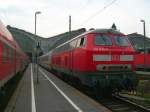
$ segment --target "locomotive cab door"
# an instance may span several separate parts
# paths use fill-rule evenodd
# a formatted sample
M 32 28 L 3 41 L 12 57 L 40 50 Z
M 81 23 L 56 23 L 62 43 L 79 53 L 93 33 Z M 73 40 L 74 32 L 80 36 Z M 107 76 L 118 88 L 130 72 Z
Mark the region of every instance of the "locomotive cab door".
M 69 54 L 70 60 L 70 71 L 73 72 L 74 64 L 74 60 L 75 54 L 74 53 L 76 49 L 77 40 L 76 39 L 72 41 L 71 40 L 70 45 L 71 49 Z

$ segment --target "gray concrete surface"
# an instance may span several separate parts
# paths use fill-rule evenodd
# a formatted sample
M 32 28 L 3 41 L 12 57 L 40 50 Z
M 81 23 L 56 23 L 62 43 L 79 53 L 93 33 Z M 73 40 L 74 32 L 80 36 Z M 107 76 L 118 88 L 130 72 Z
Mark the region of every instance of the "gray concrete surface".
M 30 64 L 23 77 L 19 84 L 17 89 L 9 103 L 8 108 L 7 106 L 6 112 L 109 112 L 111 111 L 107 109 L 92 99 L 80 92 L 61 80 L 41 67 L 37 67 L 39 68 L 38 73 L 39 78 L 39 82 L 37 85 L 37 76 L 36 69 L 34 69 L 35 65 L 32 65 L 32 71 L 31 68 L 31 64 Z M 32 83 L 32 74 L 33 76 L 33 86 Z

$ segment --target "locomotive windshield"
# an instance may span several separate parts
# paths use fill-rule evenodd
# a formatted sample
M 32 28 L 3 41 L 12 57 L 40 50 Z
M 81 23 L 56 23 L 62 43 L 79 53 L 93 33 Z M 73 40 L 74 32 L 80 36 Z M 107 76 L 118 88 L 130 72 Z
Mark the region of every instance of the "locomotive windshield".
M 111 46 L 112 45 L 112 41 L 111 38 L 105 35 L 96 35 L 94 38 L 94 44 L 97 45 L 102 45 Z
M 124 37 L 117 36 L 119 37 L 115 37 L 115 42 L 117 46 L 129 46 L 130 45 L 126 38 Z

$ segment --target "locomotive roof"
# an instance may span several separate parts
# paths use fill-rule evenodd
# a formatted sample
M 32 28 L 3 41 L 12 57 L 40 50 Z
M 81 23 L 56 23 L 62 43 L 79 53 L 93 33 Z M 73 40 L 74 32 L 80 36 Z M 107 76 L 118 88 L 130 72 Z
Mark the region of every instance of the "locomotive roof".
M 91 30 L 86 33 L 107 33 L 120 34 L 124 34 L 120 32 L 120 31 L 112 29 L 94 29 L 96 30 Z
M 91 30 L 81 34 L 72 39 L 69 40 L 62 44 L 61 44 L 55 48 L 54 49 L 58 48 L 71 41 L 85 35 L 89 33 L 101 33 L 105 34 L 106 33 L 119 34 L 124 34 L 119 31 L 112 29 L 93 29 L 95 30 Z
M 62 44 L 61 44 L 55 48 L 53 49 L 56 49 L 62 46 L 67 43 L 72 41 L 73 40 L 85 35 L 89 33 L 101 33 L 105 34 L 106 33 L 119 34 L 124 34 L 119 31 L 112 29 L 93 29 L 95 30 L 91 30 L 81 34 L 72 39 L 69 40 Z M 52 54 L 50 53 L 54 50 L 49 51 L 51 52 L 45 53 L 47 54 L 40 56 L 43 57 L 44 57 L 50 54 Z

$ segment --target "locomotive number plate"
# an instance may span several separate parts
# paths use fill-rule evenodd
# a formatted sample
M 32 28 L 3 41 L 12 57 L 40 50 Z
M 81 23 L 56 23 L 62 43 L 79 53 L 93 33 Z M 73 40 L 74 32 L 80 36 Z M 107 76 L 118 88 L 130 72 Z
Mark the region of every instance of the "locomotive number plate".
M 112 55 L 111 59 L 112 57 L 112 61 L 119 61 L 120 60 L 120 56 L 118 55 Z

